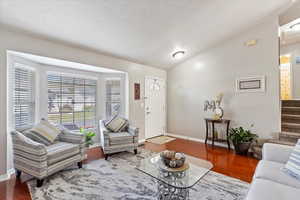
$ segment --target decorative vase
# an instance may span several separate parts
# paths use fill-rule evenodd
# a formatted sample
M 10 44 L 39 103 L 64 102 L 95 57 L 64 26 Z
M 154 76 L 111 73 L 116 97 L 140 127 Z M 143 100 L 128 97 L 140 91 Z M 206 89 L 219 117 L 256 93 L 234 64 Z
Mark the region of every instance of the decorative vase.
M 221 120 L 223 118 L 224 114 L 224 110 L 218 105 L 215 110 L 215 117 L 217 120 Z

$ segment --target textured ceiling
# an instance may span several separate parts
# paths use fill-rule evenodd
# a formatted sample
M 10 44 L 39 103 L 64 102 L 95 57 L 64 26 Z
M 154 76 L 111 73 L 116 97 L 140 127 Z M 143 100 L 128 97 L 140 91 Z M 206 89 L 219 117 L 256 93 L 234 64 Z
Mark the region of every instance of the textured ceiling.
M 45 37 L 88 48 L 111 55 L 140 63 L 162 68 L 168 68 L 183 60 L 173 60 L 171 54 L 178 49 L 186 50 L 185 59 L 244 30 L 258 21 L 276 11 L 292 0 L 192 0 L 46 0 L 0 0 L 0 23 Z

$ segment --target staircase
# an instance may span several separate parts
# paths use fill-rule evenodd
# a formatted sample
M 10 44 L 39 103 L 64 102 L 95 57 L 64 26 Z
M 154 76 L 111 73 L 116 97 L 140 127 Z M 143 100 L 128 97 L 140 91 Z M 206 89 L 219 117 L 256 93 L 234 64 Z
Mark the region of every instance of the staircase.
M 281 131 L 279 134 L 279 139 L 259 139 L 256 143 L 252 145 L 251 149 L 255 158 L 260 159 L 262 158 L 262 152 L 263 144 L 266 143 L 271 143 L 287 145 L 294 146 L 298 139 L 300 139 L 300 100 L 282 100 L 281 113 Z
M 279 135 L 279 140 L 289 142 L 296 143 L 299 138 L 300 140 L 300 100 L 283 100 L 282 102 L 282 106 L 281 125 L 281 131 L 282 131 Z

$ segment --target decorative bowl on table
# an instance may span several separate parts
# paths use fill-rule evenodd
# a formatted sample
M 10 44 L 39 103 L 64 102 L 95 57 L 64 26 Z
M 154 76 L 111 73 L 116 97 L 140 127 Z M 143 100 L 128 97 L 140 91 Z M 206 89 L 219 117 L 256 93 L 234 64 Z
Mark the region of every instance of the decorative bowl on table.
M 184 164 L 186 159 L 184 154 L 183 153 L 179 153 L 174 151 L 169 151 L 167 150 L 160 153 L 160 155 L 161 159 L 166 166 L 172 168 L 178 168 L 183 167 Z

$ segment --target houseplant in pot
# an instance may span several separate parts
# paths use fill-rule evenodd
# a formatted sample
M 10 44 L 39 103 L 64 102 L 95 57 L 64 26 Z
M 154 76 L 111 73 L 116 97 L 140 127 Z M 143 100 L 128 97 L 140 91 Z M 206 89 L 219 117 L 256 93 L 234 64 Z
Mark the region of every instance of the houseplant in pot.
M 80 133 L 84 134 L 85 136 L 85 144 L 87 148 L 94 143 L 93 140 L 92 140 L 95 135 L 96 135 L 95 132 L 94 132 L 90 130 L 85 130 L 84 128 L 80 128 Z
M 242 127 L 237 127 L 239 128 L 232 128 L 229 130 L 229 134 L 228 136 L 229 140 L 233 143 L 235 150 L 236 153 L 238 154 L 245 155 L 247 154 L 251 144 L 258 136 L 255 134 L 254 134 L 249 130 Z

